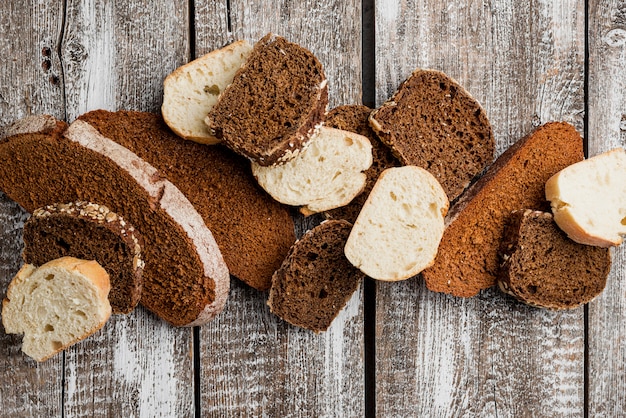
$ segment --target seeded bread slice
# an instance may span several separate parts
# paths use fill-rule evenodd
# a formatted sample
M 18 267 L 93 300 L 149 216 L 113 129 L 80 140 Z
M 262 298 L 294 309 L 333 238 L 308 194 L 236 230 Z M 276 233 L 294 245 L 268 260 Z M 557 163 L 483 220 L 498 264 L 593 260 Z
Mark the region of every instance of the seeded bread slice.
M 485 112 L 474 98 L 454 80 L 439 71 L 417 69 L 402 83 L 393 97 L 371 114 L 370 123 L 383 142 L 389 146 L 404 165 L 415 165 L 426 169 L 441 183 L 450 201 L 454 201 L 469 185 L 472 179 L 478 175 L 493 161 L 495 146 L 491 127 Z
M 236 72 L 246 60 L 253 48 L 247 41 L 237 41 L 220 49 L 213 51 L 178 68 L 166 77 L 163 84 L 164 90 L 163 104 L 161 109 L 163 117 L 168 126 L 178 135 L 183 138 L 206 144 L 215 144 L 221 140 L 210 134 L 204 120 L 208 112 L 217 102 L 219 95 L 232 82 Z
M 583 140 L 573 126 L 566 123 L 553 122 L 544 125 L 517 142 L 501 155 L 482 178 L 471 186 L 451 209 L 446 220 L 446 228 L 434 264 L 422 272 L 429 290 L 465 297 L 475 296 L 480 290 L 496 285 L 498 266 L 498 251 L 503 235 L 505 225 L 513 210 L 527 208 L 546 211 L 549 207 L 544 196 L 544 186 L 547 179 L 560 170 L 583 159 Z
M 571 240 L 556 225 L 550 213 L 530 210 L 521 210 L 513 212 L 508 222 L 500 249 L 503 261 L 498 278 L 498 284 L 501 290 L 530 305 L 557 310 L 574 308 L 591 301 L 603 291 L 611 265 L 611 257 L 609 249 L 580 244 Z
M 225 144 L 236 152 L 263 166 L 268 166 L 288 161 L 294 158 L 308 142 L 316 127 L 321 124 L 328 102 L 326 80 L 321 63 L 310 51 L 279 36 L 268 34 L 256 43 L 251 54 L 235 76 L 233 82 L 220 96 L 217 103 L 208 113 L 206 122 L 212 134 L 223 140 Z
M 89 260 L 95 260 L 108 272 L 111 282 L 111 291 L 108 296 L 114 314 L 126 314 L 132 311 L 140 301 L 144 262 L 141 255 L 143 241 L 141 235 L 128 222 L 105 206 L 87 202 L 70 202 L 50 205 L 35 210 L 24 226 L 24 247 L 23 256 L 25 263 L 40 266 L 52 260 L 66 256 Z
M 626 234 L 626 151 L 622 148 L 617 148 L 564 168 L 548 180 L 545 187 L 546 198 L 550 201 L 555 220 L 561 229 L 565 231 L 570 238 L 579 243 L 604 247 L 617 246 L 621 244 L 623 240 L 622 236 Z
M 417 274 L 433 262 L 444 228 L 444 218 L 447 212 L 449 203 L 441 186 L 431 174 L 422 168 L 413 166 L 386 169 L 380 176 L 364 205 L 355 223 L 345 246 L 345 254 L 348 260 L 371 278 L 387 281 L 395 281 L 407 279 Z
M 283 264 L 274 274 L 268 301 L 270 311 L 291 324 L 318 332 L 327 330 L 331 323 L 345 306 L 354 292 L 356 291 L 364 276 L 360 271 L 352 266 L 344 256 L 343 249 L 352 225 L 344 220 L 329 220 L 322 223 L 305 234 L 291 249 Z
M 372 164 L 365 172 L 366 176 L 366 183 L 362 192 L 358 195 L 347 205 L 327 211 L 323 214 L 330 219 L 344 219 L 352 223 L 354 223 L 363 205 L 381 172 L 388 168 L 400 166 L 400 162 L 394 157 L 389 147 L 382 143 L 369 125 L 368 119 L 372 109 L 366 106 L 360 105 L 343 105 L 335 108 L 329 111 L 326 116 L 324 125 L 328 127 L 334 128 L 357 133 L 368 138 L 372 147 L 372 155 L 373 159 Z
M 111 307 L 107 298 L 110 288 L 109 275 L 97 262 L 82 260 L 71 257 L 63 257 L 44 264 L 38 268 L 29 264 L 24 264 L 9 285 L 7 295 L 2 304 L 2 321 L 6 332 L 12 334 L 24 334 L 22 351 L 37 361 L 42 362 L 79 341 L 86 338 L 102 328 L 111 315 Z
M 55 129 L 17 134 L 0 140 L 0 190 L 31 213 L 36 209 L 56 202 L 85 201 L 99 202 L 123 217 L 140 230 L 145 242 L 143 281 L 141 303 L 156 314 L 174 325 L 185 326 L 204 324 L 222 311 L 226 301 L 230 280 L 228 270 L 212 235 L 200 216 L 185 196 L 155 168 L 132 152 L 98 133 L 91 125 L 77 120 L 66 131 L 66 124 L 59 123 Z

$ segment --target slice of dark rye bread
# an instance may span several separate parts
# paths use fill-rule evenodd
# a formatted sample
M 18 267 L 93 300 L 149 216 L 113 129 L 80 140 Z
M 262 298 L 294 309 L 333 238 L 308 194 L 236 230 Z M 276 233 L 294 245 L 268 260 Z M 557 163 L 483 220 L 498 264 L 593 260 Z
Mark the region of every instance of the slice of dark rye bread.
M 363 105 L 345 105 L 334 108 L 327 113 L 324 124 L 326 126 L 356 133 L 364 136 L 368 138 L 372 146 L 372 152 L 373 162 L 370 168 L 365 171 L 367 178 L 364 190 L 347 205 L 325 212 L 324 215 L 330 219 L 344 219 L 352 223 L 354 223 L 363 205 L 381 172 L 388 168 L 400 166 L 401 164 L 393 155 L 389 147 L 383 144 L 369 125 L 368 119 L 373 109 Z
M 124 146 L 155 167 L 166 178 L 178 187 L 192 203 L 213 234 L 231 274 L 258 290 L 266 290 L 270 287 L 272 274 L 279 267 L 295 240 L 294 224 L 287 208 L 275 201 L 259 187 L 251 172 L 250 163 L 223 146 L 208 146 L 183 140 L 175 135 L 166 125 L 159 115 L 144 112 L 128 111 L 111 112 L 99 110 L 82 115 L 78 120 L 88 123 L 104 136 Z
M 344 220 L 327 220 L 306 233 L 291 249 L 289 254 L 281 266 L 274 275 L 268 301 L 270 311 L 291 324 L 318 332 L 327 330 L 335 318 L 347 303 L 352 295 L 357 289 L 364 275 L 346 259 L 343 249 L 350 232 L 352 225 Z
M 581 136 L 572 125 L 561 122 L 552 122 L 544 125 L 517 142 L 501 155 L 482 178 L 471 186 L 451 209 L 446 219 L 446 228 L 434 264 L 422 272 L 428 288 L 433 291 L 449 293 L 456 296 L 469 297 L 476 295 L 481 290 L 495 285 L 498 268 L 498 251 L 504 231 L 504 227 L 512 211 L 523 208 L 550 210 L 544 195 L 544 185 L 551 176 L 562 169 L 583 159 L 583 144 Z
M 416 165 L 429 171 L 441 183 L 451 203 L 457 198 L 476 176 L 480 174 L 494 159 L 495 146 L 491 126 L 484 111 L 476 100 L 462 87 L 455 81 L 440 71 L 416 69 L 399 87 L 394 96 L 370 115 L 370 124 L 384 143 L 388 145 L 404 165 Z
M 58 203 L 36 209 L 25 223 L 23 236 L 24 242 L 23 258 L 25 263 L 40 266 L 52 260 L 66 256 L 70 256 L 85 260 L 96 260 L 110 276 L 111 290 L 108 297 L 114 314 L 126 314 L 132 311 L 140 301 L 144 262 L 141 255 L 143 244 L 143 240 L 139 232 L 128 222 L 105 206 L 89 202 L 80 202 Z
M 77 120 L 70 127 L 47 116 L 36 116 L 20 122 L 22 128 L 9 137 L 0 139 L 0 190 L 30 212 L 40 207 L 57 202 L 84 201 L 99 202 L 122 216 L 140 231 L 145 242 L 144 254 L 143 289 L 140 303 L 162 318 L 177 326 L 189 326 L 204 324 L 223 310 L 228 295 L 229 274 L 213 236 L 187 198 L 155 168 L 125 148 L 101 135 L 91 125 Z
M 308 142 L 316 127 L 322 123 L 328 102 L 327 83 L 321 63 L 310 51 L 279 36 L 268 34 L 256 43 L 249 57 L 235 75 L 232 83 L 223 91 L 214 107 L 210 110 L 205 121 L 211 133 L 236 152 L 263 166 L 268 166 L 287 161 L 295 157 Z
M 502 263 L 498 277 L 498 284 L 501 290 L 530 305 L 557 310 L 574 308 L 589 302 L 603 291 L 611 266 L 610 249 L 579 244 L 570 239 L 556 224 L 551 213 L 527 209 L 514 211 L 509 218 L 500 249 Z

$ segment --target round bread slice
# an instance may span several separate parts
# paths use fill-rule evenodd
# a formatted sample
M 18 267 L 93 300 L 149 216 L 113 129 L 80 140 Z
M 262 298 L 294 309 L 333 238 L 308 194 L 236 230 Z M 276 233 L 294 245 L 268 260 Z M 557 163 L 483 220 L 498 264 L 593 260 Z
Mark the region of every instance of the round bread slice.
M 44 264 L 38 268 L 29 264 L 23 265 L 9 285 L 7 295 L 2 304 L 2 321 L 6 332 L 13 334 L 24 334 L 22 350 L 25 354 L 40 362 L 46 360 L 52 356 L 96 332 L 104 325 L 111 315 L 111 307 L 107 298 L 110 288 L 109 275 L 96 261 L 79 260 L 73 257 L 63 257 Z
M 611 257 L 609 249 L 579 244 L 570 239 L 557 227 L 550 213 L 527 209 L 513 212 L 506 227 L 500 251 L 500 255 L 503 262 L 498 275 L 498 284 L 501 290 L 530 305 L 557 310 L 574 308 L 591 301 L 603 291 L 611 265 Z
M 364 189 L 367 175 L 363 172 L 372 165 L 372 146 L 366 137 L 351 132 L 323 127 L 314 136 L 310 144 L 294 159 L 284 164 L 266 167 L 252 162 L 252 171 L 258 182 L 273 198 L 282 203 L 295 206 L 302 206 L 301 213 L 308 215 L 346 205 Z
M 415 165 L 426 169 L 441 183 L 450 201 L 454 201 L 469 185 L 494 159 L 495 144 L 491 127 L 485 112 L 477 101 L 458 83 L 440 71 L 417 69 L 402 83 L 393 97 L 372 113 L 370 119 L 370 124 L 381 140 L 389 146 L 404 165 Z
M 546 198 L 550 201 L 556 223 L 570 238 L 578 243 L 604 247 L 617 246 L 621 244 L 626 233 L 626 151 L 622 148 L 617 148 L 574 164 L 565 168 L 553 176 L 546 182 L 545 189 Z
M 385 169 L 380 176 L 364 205 L 355 223 L 345 246 L 345 254 L 348 260 L 367 275 L 377 280 L 390 281 L 404 280 L 417 274 L 433 263 L 444 229 L 444 218 L 448 210 L 449 202 L 441 186 L 431 174 L 422 168 L 410 166 Z
M 240 40 L 217 50 L 213 51 L 178 68 L 166 77 L 163 84 L 164 90 L 163 104 L 161 109 L 163 117 L 168 126 L 178 135 L 183 138 L 206 144 L 214 144 L 221 141 L 210 133 L 204 121 L 207 114 L 217 102 L 219 96 L 233 80 L 235 74 L 250 54 L 252 47 L 247 41 Z
M 233 81 L 220 96 L 217 102 L 209 112 L 205 120 L 212 134 L 223 140 L 226 145 L 236 152 L 263 166 L 268 166 L 288 161 L 294 158 L 308 142 L 316 127 L 322 123 L 328 101 L 327 84 L 322 65 L 310 51 L 279 36 L 268 34 L 256 43 L 249 57 L 235 75 Z
M 81 259 L 97 261 L 109 274 L 111 285 L 109 300 L 114 314 L 126 314 L 132 311 L 140 301 L 144 262 L 141 255 L 143 241 L 138 231 L 128 222 L 105 206 L 93 202 L 73 202 L 52 204 L 35 210 L 24 225 L 24 247 L 23 256 L 25 263 L 40 266 L 52 260 L 66 256 L 70 256 Z

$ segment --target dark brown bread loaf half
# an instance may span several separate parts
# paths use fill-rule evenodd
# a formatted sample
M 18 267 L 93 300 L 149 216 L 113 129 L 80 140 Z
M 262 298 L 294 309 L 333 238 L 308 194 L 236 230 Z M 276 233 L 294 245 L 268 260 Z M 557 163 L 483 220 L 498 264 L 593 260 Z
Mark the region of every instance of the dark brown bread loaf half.
M 158 114 L 130 111 L 109 112 L 100 110 L 82 115 L 79 120 L 88 123 L 104 136 L 127 148 L 158 169 L 160 173 L 179 188 L 195 207 L 213 234 L 231 274 L 258 290 L 266 290 L 270 287 L 272 274 L 278 269 L 295 240 L 294 224 L 287 209 L 273 199 L 260 188 L 252 175 L 249 162 L 223 146 L 208 146 L 183 140 L 171 132 Z
M 279 36 L 268 34 L 256 43 L 251 54 L 235 75 L 232 83 L 221 94 L 216 104 L 209 112 L 206 121 L 211 133 L 236 152 L 263 166 L 273 165 L 293 159 L 307 143 L 316 126 L 321 124 L 328 102 L 326 80 L 321 63 L 310 51 Z
M 120 216 L 103 205 L 89 202 L 70 202 L 50 205 L 35 210 L 24 226 L 24 247 L 23 256 L 25 263 L 40 266 L 52 260 L 67 256 L 88 260 L 96 260 L 110 276 L 111 290 L 108 296 L 113 313 L 126 314 L 132 311 L 140 301 L 144 262 L 141 255 L 143 243 L 140 233 L 129 223 Z
M 416 165 L 429 171 L 442 185 L 450 201 L 456 199 L 470 183 L 472 179 L 482 172 L 493 161 L 495 146 L 491 127 L 485 112 L 476 100 L 456 82 L 443 73 L 438 71 L 417 69 L 402 83 L 393 97 L 372 113 L 370 120 L 371 125 L 383 142 L 389 146 L 404 165 Z
M 560 170 L 583 159 L 583 140 L 574 127 L 566 123 L 553 122 L 544 125 L 516 143 L 500 156 L 481 179 L 472 185 L 451 209 L 446 220 L 446 227 L 434 264 L 422 273 L 430 290 L 466 297 L 474 296 L 481 290 L 495 285 L 498 268 L 498 251 L 504 232 L 504 227 L 512 211 L 525 208 L 549 211 L 549 204 L 545 201 L 544 186 L 547 179 Z
M 291 324 L 318 332 L 326 330 L 357 289 L 364 275 L 345 258 L 343 250 L 351 229 L 351 224 L 343 220 L 328 220 L 309 231 L 294 245 L 281 267 L 274 275 L 268 301 L 269 306 L 272 312 Z
M 325 120 L 325 126 L 352 132 L 362 135 L 368 138 L 372 146 L 372 152 L 373 162 L 370 168 L 365 171 L 367 178 L 365 187 L 361 194 L 352 200 L 350 204 L 325 212 L 324 215 L 330 219 L 344 219 L 349 222 L 354 223 L 363 205 L 381 172 L 388 168 L 400 166 L 400 162 L 394 157 L 389 147 L 383 144 L 369 125 L 368 119 L 372 109 L 366 106 L 360 105 L 345 105 L 334 108 L 327 113 Z
M 125 148 L 101 135 L 91 125 L 77 120 L 65 131 L 66 124 L 52 121 L 35 133 L 30 129 L 42 126 L 34 116 L 34 121 L 20 122 L 27 127 L 7 138 L 0 139 L 0 189 L 29 212 L 55 202 L 88 201 L 101 203 L 126 219 L 140 231 L 145 242 L 143 281 L 141 303 L 160 317 L 175 325 L 188 326 L 206 323 L 223 309 L 229 289 L 229 274 L 213 236 L 187 198 L 155 168 Z
M 506 228 L 500 250 L 503 262 L 498 279 L 498 284 L 501 290 L 530 305 L 558 310 L 575 308 L 592 300 L 603 291 L 611 265 L 610 249 L 579 244 L 570 239 L 556 224 L 551 213 L 529 210 L 513 211 Z

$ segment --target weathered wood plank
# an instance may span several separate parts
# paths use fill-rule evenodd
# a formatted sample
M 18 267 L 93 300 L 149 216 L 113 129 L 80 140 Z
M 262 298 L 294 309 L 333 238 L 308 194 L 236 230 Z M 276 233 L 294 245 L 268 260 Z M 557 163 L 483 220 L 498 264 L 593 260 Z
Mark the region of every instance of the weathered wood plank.
M 99 108 L 112 110 L 123 109 L 158 111 L 162 100 L 162 82 L 165 76 L 175 68 L 188 60 L 189 50 L 188 8 L 185 2 L 155 2 L 136 0 L 125 2 L 102 0 L 73 0 L 67 2 L 67 15 L 62 47 L 62 59 L 65 72 L 68 120 L 71 121 L 84 112 Z M 175 416 L 188 417 L 194 415 L 193 338 L 191 328 L 175 328 L 157 318 L 141 307 L 127 316 L 114 316 L 98 334 L 78 346 L 72 348 L 66 353 L 65 410 L 67 416 Z
M 286 324 L 270 313 L 266 305 L 267 294 L 258 292 L 233 279 L 231 294 L 226 310 L 217 320 L 201 329 L 201 411 L 206 416 L 364 416 L 364 364 L 362 291 L 357 292 L 327 332 L 318 335 Z M 225 2 L 196 2 L 196 52 L 198 56 L 235 39 L 245 39 L 254 42 L 270 31 L 309 48 L 324 65 L 329 84 L 329 106 L 361 102 L 361 73 L 360 50 L 361 16 L 360 1 L 317 2 L 312 0 L 294 2 L 234 1 L 230 0 L 230 16 Z M 299 234 L 319 221 L 319 217 L 305 220 L 297 218 Z
M 583 308 L 561 314 L 525 307 L 491 288 L 474 299 L 465 300 L 428 292 L 419 277 L 401 283 L 378 284 L 376 318 L 377 414 L 383 416 L 582 416 L 584 409 L 584 323 Z M 567 120 L 583 131 L 584 3 L 568 0 L 556 3 L 544 0 L 523 3 L 500 0 L 460 3 L 417 0 L 402 2 L 389 0 L 376 3 L 376 95 L 378 106 L 391 95 L 400 82 L 416 67 L 439 69 L 454 77 L 483 104 L 492 123 L 499 153 L 538 124 L 553 120 Z
M 1 2 L 0 10 L 0 127 L 29 114 L 46 113 L 63 118 L 64 109 L 60 63 L 57 52 L 63 17 L 63 11 L 60 4 L 27 1 L 23 2 Z M 58 356 L 40 365 L 21 353 L 21 336 L 7 335 L 0 325 L 0 383 L 0 416 L 61 416 L 62 398 L 63 356 Z M 5 297 L 8 284 L 22 264 L 21 256 L 23 223 L 29 215 L 15 203 L 11 201 L 0 191 L 0 299 Z
M 589 59 L 588 154 L 592 156 L 617 147 L 626 147 L 626 1 L 595 0 L 589 2 Z M 588 382 L 589 416 L 626 416 L 626 382 L 623 377 L 626 373 L 626 346 L 623 339 L 626 333 L 626 247 L 622 245 L 613 251 L 613 266 L 604 293 L 590 304 L 588 314 Z

